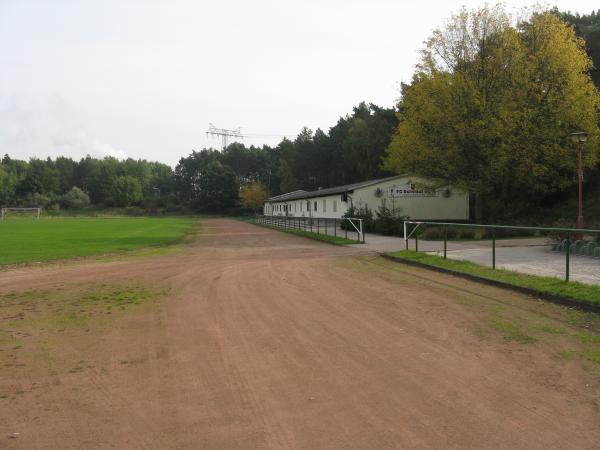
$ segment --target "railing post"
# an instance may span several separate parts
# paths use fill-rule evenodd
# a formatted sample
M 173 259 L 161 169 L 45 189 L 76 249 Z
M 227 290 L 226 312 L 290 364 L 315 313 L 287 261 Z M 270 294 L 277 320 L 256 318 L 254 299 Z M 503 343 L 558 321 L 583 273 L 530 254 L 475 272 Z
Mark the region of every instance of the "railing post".
M 317 234 L 320 234 L 320 220 L 321 219 L 317 218 Z
M 447 227 L 448 226 L 444 225 L 444 250 L 443 254 L 444 259 L 447 259 Z
M 347 227 L 348 229 L 347 224 L 344 229 L 345 233 L 345 239 L 349 238 L 348 237 L 348 232 Z
M 337 220 L 338 219 L 334 218 L 334 237 L 337 237 Z
M 418 230 L 416 230 L 415 233 L 415 251 L 418 252 Z M 418 225 L 417 226 L 418 228 Z
M 496 268 L 496 243 L 495 232 L 495 228 L 492 228 L 492 269 L 495 270 Z
M 363 219 L 359 219 L 360 221 L 360 226 L 362 237 L 362 241 L 364 245 L 365 242 L 365 232 L 364 228 Z
M 571 234 L 567 233 L 566 246 L 566 271 L 565 278 L 566 282 L 569 282 L 570 276 L 570 235 Z

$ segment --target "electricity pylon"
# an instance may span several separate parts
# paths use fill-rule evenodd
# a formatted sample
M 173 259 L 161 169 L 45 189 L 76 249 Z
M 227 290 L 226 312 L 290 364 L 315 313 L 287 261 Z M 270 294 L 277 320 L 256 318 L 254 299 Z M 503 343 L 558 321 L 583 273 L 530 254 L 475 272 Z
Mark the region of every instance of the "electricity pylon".
M 209 128 L 206 134 L 208 138 L 209 135 L 214 136 L 220 136 L 222 139 L 222 146 L 221 150 L 223 150 L 227 147 L 229 138 L 231 137 L 238 138 L 242 138 L 244 137 L 241 132 L 241 128 L 239 127 L 233 130 L 217 128 L 211 123 L 209 123 Z

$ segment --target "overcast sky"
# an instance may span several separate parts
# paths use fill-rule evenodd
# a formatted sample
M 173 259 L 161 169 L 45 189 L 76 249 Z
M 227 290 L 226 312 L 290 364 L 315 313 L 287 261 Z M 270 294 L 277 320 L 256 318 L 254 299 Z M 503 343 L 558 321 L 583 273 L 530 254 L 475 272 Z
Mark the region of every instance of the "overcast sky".
M 205 135 L 209 122 L 223 128 L 241 128 L 243 133 L 258 135 L 296 135 L 302 126 L 326 130 L 362 100 L 390 108 L 399 96 L 399 81 L 409 81 L 423 41 L 460 6 L 474 7 L 484 4 L 480 1 L 320 0 L 239 1 L 117 0 L 0 0 L 0 153 L 22 158 L 64 155 L 79 158 L 88 154 L 98 157 L 109 155 L 157 160 L 173 165 L 192 150 L 221 144 Z M 550 3 L 562 9 L 586 13 L 599 6 L 595 0 L 561 0 Z M 244 139 L 245 144 L 277 144 L 279 137 L 253 137 Z M 513 12 L 533 2 L 514 0 L 505 3 Z

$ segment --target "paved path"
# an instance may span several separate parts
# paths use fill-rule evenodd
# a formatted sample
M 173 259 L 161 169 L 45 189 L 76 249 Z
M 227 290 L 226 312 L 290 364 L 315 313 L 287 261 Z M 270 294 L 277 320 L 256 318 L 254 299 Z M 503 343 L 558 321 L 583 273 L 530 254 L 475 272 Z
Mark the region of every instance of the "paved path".
M 565 254 L 552 251 L 545 238 L 517 238 L 496 240 L 496 267 L 527 274 L 565 278 Z M 492 243 L 489 239 L 484 241 L 447 241 L 447 256 L 452 259 L 469 261 L 492 267 Z M 591 284 L 600 284 L 600 260 L 571 254 L 570 263 L 570 279 Z M 407 247 L 403 238 L 384 236 L 373 234 L 366 234 L 366 243 L 361 245 L 353 245 L 349 247 L 362 248 L 381 253 L 400 251 Z M 443 255 L 443 242 L 419 240 L 418 250 L 439 255 Z M 415 239 L 409 239 L 409 249 L 415 250 Z
M 554 252 L 548 246 L 536 247 L 502 247 L 496 249 L 496 267 L 527 274 L 555 277 L 565 279 L 566 263 L 564 253 Z M 590 284 L 600 284 L 600 260 L 582 256 L 570 255 L 570 279 Z M 452 259 L 469 261 L 492 267 L 492 251 L 488 248 L 457 250 L 448 252 L 447 256 Z M 442 255 L 441 251 L 435 253 Z
M 365 233 L 365 239 L 366 243 L 352 245 L 349 247 L 361 247 L 373 251 L 384 253 L 405 250 L 406 246 L 404 239 L 399 237 L 377 235 L 379 234 Z M 543 245 L 547 242 L 545 238 L 517 238 L 513 239 L 504 239 L 495 241 L 498 247 L 537 246 Z M 492 244 L 490 240 L 475 241 L 467 240 L 463 241 L 448 241 L 447 246 L 448 250 L 462 250 L 482 248 L 491 248 Z M 419 240 L 418 245 L 419 251 L 431 252 L 443 250 L 443 241 L 431 241 Z M 409 239 L 409 249 L 415 250 L 415 239 Z

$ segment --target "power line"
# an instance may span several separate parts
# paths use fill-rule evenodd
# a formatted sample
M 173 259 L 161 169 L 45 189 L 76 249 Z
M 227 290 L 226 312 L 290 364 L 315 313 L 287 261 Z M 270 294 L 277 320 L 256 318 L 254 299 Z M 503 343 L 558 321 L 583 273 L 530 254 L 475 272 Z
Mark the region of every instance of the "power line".
M 272 134 L 250 133 L 241 133 L 241 127 L 234 129 L 227 129 L 219 128 L 210 123 L 209 122 L 209 127 L 206 133 L 207 137 L 210 136 L 221 138 L 221 143 L 222 147 L 221 150 L 225 149 L 228 145 L 230 138 L 238 138 L 243 141 L 244 138 L 250 139 L 273 138 L 295 138 L 295 134 Z

